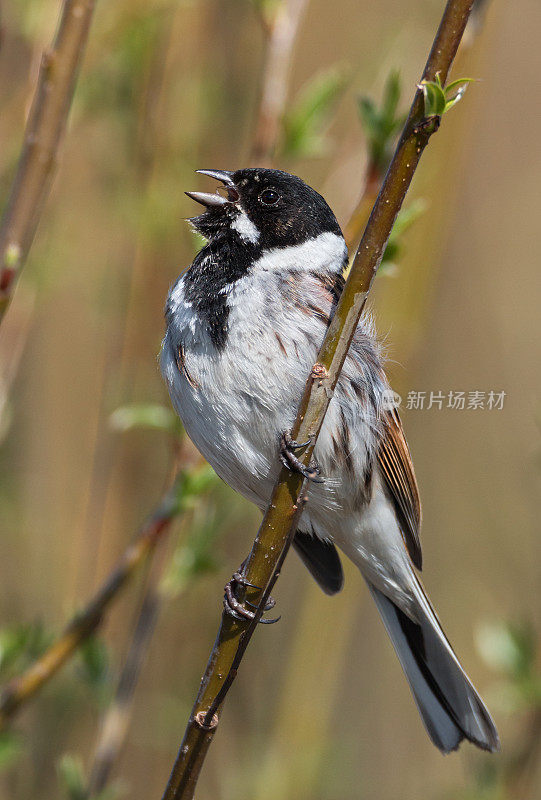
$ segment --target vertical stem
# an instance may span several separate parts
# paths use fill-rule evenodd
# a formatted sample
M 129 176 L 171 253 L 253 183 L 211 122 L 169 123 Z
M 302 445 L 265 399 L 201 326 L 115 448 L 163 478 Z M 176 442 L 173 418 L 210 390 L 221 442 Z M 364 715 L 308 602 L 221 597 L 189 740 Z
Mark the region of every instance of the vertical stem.
M 88 36 L 95 0 L 64 0 L 59 26 L 52 49 L 43 54 L 37 85 L 25 132 L 23 146 L 15 178 L 0 228 L 0 324 L 8 306 L 16 276 L 24 264 L 32 243 L 42 209 L 49 192 L 79 70 Z
M 249 160 L 253 166 L 271 166 L 279 134 L 287 97 L 288 81 L 295 42 L 302 17 L 308 4 L 308 0 L 283 0 L 275 13 L 274 19 L 270 27 L 263 72 L 263 81 L 260 104 L 251 154 Z

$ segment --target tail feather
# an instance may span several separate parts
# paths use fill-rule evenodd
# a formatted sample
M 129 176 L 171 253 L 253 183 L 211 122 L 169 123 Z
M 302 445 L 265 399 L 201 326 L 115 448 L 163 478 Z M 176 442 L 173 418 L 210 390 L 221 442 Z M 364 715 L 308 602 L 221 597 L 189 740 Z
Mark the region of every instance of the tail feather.
M 444 753 L 456 750 L 463 739 L 469 740 L 482 749 L 494 751 L 499 749 L 499 739 L 496 729 L 488 711 L 457 659 L 422 588 L 419 583 L 419 605 L 418 622 L 412 620 L 376 587 L 368 584 L 407 678 L 419 711 L 429 735 L 436 746 Z

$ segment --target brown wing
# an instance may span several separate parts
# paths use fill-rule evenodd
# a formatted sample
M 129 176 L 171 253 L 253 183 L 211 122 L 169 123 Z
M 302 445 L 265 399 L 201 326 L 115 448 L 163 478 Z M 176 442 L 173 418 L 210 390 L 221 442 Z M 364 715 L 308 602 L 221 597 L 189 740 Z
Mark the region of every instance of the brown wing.
M 422 557 L 420 539 L 421 511 L 419 494 L 412 461 L 404 434 L 400 418 L 397 411 L 395 409 L 383 412 L 384 433 L 378 454 L 378 462 L 387 487 L 392 497 L 399 522 L 409 554 L 415 566 L 420 570 L 422 566 Z

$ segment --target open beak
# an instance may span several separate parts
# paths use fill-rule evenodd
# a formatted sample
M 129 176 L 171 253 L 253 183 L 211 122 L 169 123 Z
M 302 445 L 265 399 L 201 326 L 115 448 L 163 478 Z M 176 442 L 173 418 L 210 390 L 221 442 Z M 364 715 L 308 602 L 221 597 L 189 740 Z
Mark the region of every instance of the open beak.
M 194 192 L 186 191 L 185 194 L 192 199 L 206 207 L 220 207 L 229 204 L 229 200 L 221 195 L 201 192 Z
M 184 192 L 187 196 L 206 207 L 220 207 L 235 202 L 239 199 L 239 195 L 234 185 L 232 178 L 233 173 L 228 171 L 220 170 L 196 170 L 196 172 L 206 175 L 222 182 L 226 187 L 228 196 L 226 197 L 217 193 L 212 194 L 201 192 Z
M 233 173 L 234 172 L 222 170 L 208 170 L 203 169 L 195 171 L 198 172 L 196 173 L 206 175 L 220 181 L 225 185 L 233 186 L 234 185 L 232 177 Z

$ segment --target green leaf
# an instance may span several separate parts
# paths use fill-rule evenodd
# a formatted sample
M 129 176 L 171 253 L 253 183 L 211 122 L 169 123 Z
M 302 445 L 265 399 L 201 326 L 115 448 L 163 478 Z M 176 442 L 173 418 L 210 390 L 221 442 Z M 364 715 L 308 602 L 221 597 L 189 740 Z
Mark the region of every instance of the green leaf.
M 426 208 L 426 204 L 424 200 L 418 199 L 405 208 L 402 208 L 397 217 L 393 226 L 382 260 L 378 274 L 392 274 L 391 267 L 394 267 L 402 255 L 403 244 L 402 239 L 404 234 L 422 214 Z
M 419 87 L 422 90 L 424 98 L 424 114 L 425 118 L 436 116 L 442 116 L 445 110 L 446 101 L 445 94 L 439 81 L 422 81 Z
M 83 800 L 87 797 L 86 780 L 81 759 L 80 757 L 69 754 L 64 754 L 57 765 L 58 776 L 66 791 L 67 797 L 71 800 Z
M 468 84 L 477 80 L 472 78 L 463 78 L 453 81 L 444 88 L 442 86 L 439 74 L 437 74 L 435 81 L 422 81 L 419 87 L 422 90 L 424 98 L 424 114 L 425 118 L 436 116 L 440 117 L 457 103 L 463 96 Z
M 126 793 L 127 789 L 123 781 L 118 780 L 111 785 L 106 787 L 96 795 L 93 796 L 92 800 L 118 800 L 118 798 L 123 797 Z
M 396 113 L 401 94 L 400 77 L 398 70 L 392 70 L 385 84 L 382 107 L 382 117 L 386 120 L 389 127 L 394 127 L 396 120 Z
M 113 430 L 124 432 L 135 429 L 143 429 L 158 430 L 179 435 L 180 425 L 177 415 L 170 409 L 159 404 L 135 404 L 118 407 L 109 417 L 109 423 Z
M 358 101 L 359 112 L 362 126 L 367 139 L 371 163 L 375 165 L 381 175 L 385 172 L 390 161 L 396 141 L 396 137 L 405 122 L 405 114 L 396 114 L 401 94 L 400 77 L 398 71 L 392 71 L 387 79 L 384 89 L 381 108 L 377 107 L 373 100 L 367 96 L 361 96 Z
M 185 539 L 180 542 L 173 555 L 162 583 L 164 591 L 171 596 L 176 596 L 186 589 L 190 582 L 208 573 L 214 572 L 218 566 L 215 544 L 219 529 L 219 525 L 214 507 L 208 505 L 198 508 Z
M 180 470 L 173 486 L 165 502 L 166 508 L 162 509 L 162 513 L 174 516 L 181 514 L 195 506 L 199 497 L 204 495 L 211 487 L 219 484 L 219 478 L 209 465 L 205 463 L 197 467 Z
M 369 139 L 376 138 L 379 134 L 379 116 L 375 104 L 371 98 L 367 96 L 361 96 L 358 101 L 361 120 L 365 133 Z
M 18 658 L 25 649 L 28 636 L 28 628 L 25 626 L 15 626 L 17 627 L 4 628 L 0 630 L 0 670 L 5 670 Z
M 200 496 L 208 491 L 213 486 L 217 485 L 220 480 L 210 465 L 206 463 L 199 467 L 185 472 L 184 481 L 184 494 L 185 498 L 193 499 Z
M 0 771 L 9 768 L 14 762 L 20 754 L 22 750 L 22 744 L 20 739 L 16 734 L 11 731 L 0 731 Z
M 483 625 L 479 630 L 477 638 L 478 647 L 482 656 L 489 665 L 515 679 L 521 679 L 531 676 L 535 669 L 536 651 L 536 642 L 535 633 L 532 626 L 527 623 L 516 623 L 496 622 Z
M 463 96 L 467 88 L 468 84 L 476 81 L 476 79 L 470 78 L 463 78 L 452 82 L 446 86 L 445 91 L 446 103 L 444 113 L 454 106 Z
M 268 25 L 272 24 L 272 21 L 281 4 L 281 0 L 250 0 L 251 3 L 262 16 Z
M 284 117 L 281 150 L 283 157 L 303 157 L 320 155 L 325 151 L 326 142 L 324 134 L 327 127 L 330 123 L 336 104 L 346 85 L 346 79 L 343 69 L 334 67 L 317 75 L 304 86 L 296 102 Z
M 4 628 L 0 630 L 0 672 L 6 672 L 18 662 L 26 663 L 28 661 L 32 661 L 41 656 L 54 637 L 50 632 L 46 631 L 41 620 L 33 623 L 27 623 Z
M 105 644 L 101 638 L 94 636 L 90 636 L 79 646 L 79 653 L 83 669 L 83 675 L 86 681 L 93 687 L 101 686 L 108 681 L 109 673 L 109 658 L 107 649 Z
M 401 209 L 395 221 L 388 241 L 397 241 L 413 224 L 426 210 L 427 205 L 424 199 L 420 198 Z

